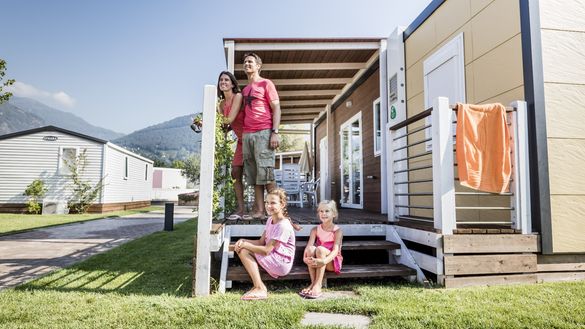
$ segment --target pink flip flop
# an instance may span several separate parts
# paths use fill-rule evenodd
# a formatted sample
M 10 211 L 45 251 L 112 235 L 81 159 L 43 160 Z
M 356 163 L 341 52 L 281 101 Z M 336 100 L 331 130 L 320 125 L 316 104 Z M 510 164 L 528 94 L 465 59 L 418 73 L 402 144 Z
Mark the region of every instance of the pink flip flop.
M 304 294 L 304 296 L 303 297 L 307 299 L 317 299 L 321 297 L 322 297 L 322 293 L 320 293 L 316 294 L 311 291 L 307 292 L 309 293 Z
M 240 299 L 243 300 L 247 301 L 254 300 L 264 300 L 268 298 L 268 297 L 266 292 L 254 292 L 250 291 L 242 295 Z

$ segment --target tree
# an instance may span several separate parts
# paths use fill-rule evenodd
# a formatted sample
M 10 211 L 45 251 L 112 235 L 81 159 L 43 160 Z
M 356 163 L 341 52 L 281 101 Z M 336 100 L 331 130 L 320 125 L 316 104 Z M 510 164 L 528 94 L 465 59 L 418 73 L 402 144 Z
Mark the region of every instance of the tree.
M 171 164 L 171 167 L 177 169 L 184 169 L 185 165 L 185 162 L 181 160 L 173 160 Z
M 71 198 L 68 202 L 68 207 L 78 213 L 86 213 L 90 206 L 97 198 L 103 187 L 103 181 L 105 177 L 103 177 L 93 186 L 90 181 L 83 180 L 81 177 L 88 163 L 87 164 L 86 148 L 73 160 L 64 159 L 65 163 L 70 172 L 69 176 L 72 180 L 73 194 Z
M 197 185 L 199 181 L 200 173 L 200 156 L 198 153 L 187 158 L 184 162 L 184 166 L 180 172 L 190 181 L 194 184 Z
M 11 85 L 16 81 L 13 79 L 9 79 L 4 82 L 1 81 L 4 79 L 6 67 L 6 61 L 0 58 L 0 104 L 1 104 L 9 100 L 9 99 L 12 95 L 13 94 L 9 92 L 5 92 L 4 93 L 3 88 Z

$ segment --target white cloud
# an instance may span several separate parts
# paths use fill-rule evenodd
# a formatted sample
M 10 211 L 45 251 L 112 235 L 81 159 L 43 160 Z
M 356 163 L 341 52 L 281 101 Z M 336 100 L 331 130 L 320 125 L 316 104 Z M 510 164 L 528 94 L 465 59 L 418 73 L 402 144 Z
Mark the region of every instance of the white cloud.
M 21 97 L 25 97 L 34 99 L 51 106 L 63 107 L 68 108 L 72 108 L 76 105 L 76 100 L 63 91 L 53 92 L 44 91 L 37 88 L 31 85 L 18 81 L 16 81 L 13 85 L 6 88 L 7 91 L 12 92 L 16 96 Z

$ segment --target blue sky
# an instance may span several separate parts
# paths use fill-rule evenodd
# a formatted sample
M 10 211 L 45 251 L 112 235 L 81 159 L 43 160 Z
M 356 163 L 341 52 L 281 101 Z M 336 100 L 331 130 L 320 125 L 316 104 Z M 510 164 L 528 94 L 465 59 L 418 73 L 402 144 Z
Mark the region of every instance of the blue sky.
M 13 92 L 17 95 L 35 98 L 50 106 L 76 114 L 92 124 L 123 133 L 127 133 L 180 116 L 201 111 L 203 85 L 216 83 L 218 73 L 225 68 L 222 38 L 230 37 L 274 38 L 349 37 L 386 37 L 399 25 L 406 26 L 429 4 L 431 0 L 311 0 L 277 1 L 251 0 L 247 1 L 127 0 L 78 1 L 74 0 L 4 0 L 1 7 L 4 32 L 0 41 L 0 58 L 7 60 L 7 77 L 17 79 Z

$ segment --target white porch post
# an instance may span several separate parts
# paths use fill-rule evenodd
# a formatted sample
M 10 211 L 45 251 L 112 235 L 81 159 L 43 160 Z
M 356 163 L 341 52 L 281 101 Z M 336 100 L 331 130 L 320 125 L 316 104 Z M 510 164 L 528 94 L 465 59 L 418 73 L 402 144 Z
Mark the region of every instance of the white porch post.
M 452 130 L 452 111 L 449 106 L 449 100 L 445 97 L 438 97 L 433 102 L 433 108 L 431 117 L 432 127 L 432 156 L 433 190 L 434 228 L 441 230 L 442 235 L 450 235 L 456 227 L 455 204 L 454 177 L 453 145 Z
M 408 161 L 401 161 L 394 164 L 395 159 L 406 158 L 408 154 L 407 149 L 403 149 L 397 152 L 392 151 L 396 148 L 406 146 L 408 141 L 407 137 L 394 141 L 394 138 L 398 135 L 403 135 L 407 129 L 403 128 L 398 131 L 388 131 L 390 127 L 407 119 L 406 106 L 405 79 L 405 64 L 403 35 L 404 27 L 397 27 L 392 33 L 387 40 L 386 61 L 386 96 L 381 100 L 385 100 L 387 105 L 381 108 L 386 111 L 385 115 L 388 121 L 384 135 L 386 139 L 385 142 L 386 160 L 381 165 L 386 167 L 386 181 L 388 221 L 396 221 L 396 215 L 405 215 L 409 213 L 408 208 L 403 208 L 395 209 L 394 204 L 409 205 L 409 200 L 408 196 L 395 197 L 395 193 L 406 194 L 409 192 L 409 184 L 393 185 L 397 180 L 401 182 L 408 181 L 408 172 L 395 175 L 395 170 L 403 170 L 408 168 Z M 392 88 L 390 81 L 395 82 Z
M 224 46 L 226 53 L 226 66 L 228 71 L 232 73 L 234 73 L 235 65 L 235 45 L 234 41 L 226 41 L 224 42 Z
M 513 204 L 515 216 L 512 220 L 514 229 L 521 230 L 522 234 L 530 234 L 532 230 L 530 221 L 531 215 L 531 206 L 529 186 L 530 186 L 530 178 L 528 164 L 528 145 L 527 114 L 527 105 L 525 101 L 515 101 L 510 105 L 516 109 L 512 116 L 513 117 L 514 159 L 514 182 L 512 186 L 514 195 L 514 204 Z
M 194 289 L 196 296 L 205 296 L 209 295 L 210 277 L 210 235 L 212 216 L 214 161 L 203 161 L 200 170 L 199 212 L 197 230 L 197 239 L 196 262 L 195 285 Z M 201 151 L 201 159 L 214 159 L 215 137 L 216 103 L 216 86 L 210 85 L 204 86 L 203 113 L 203 121 Z

